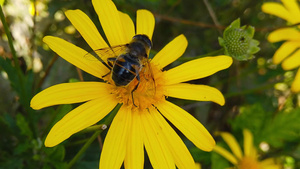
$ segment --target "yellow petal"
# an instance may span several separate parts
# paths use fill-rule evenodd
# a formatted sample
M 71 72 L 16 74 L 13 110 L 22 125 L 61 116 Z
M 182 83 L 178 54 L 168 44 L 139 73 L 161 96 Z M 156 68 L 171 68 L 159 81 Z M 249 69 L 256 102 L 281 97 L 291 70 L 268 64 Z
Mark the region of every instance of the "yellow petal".
M 153 168 L 170 169 L 175 169 L 175 163 L 171 153 L 166 147 L 166 142 L 163 137 L 163 135 L 161 127 L 157 124 L 153 118 L 146 109 L 144 112 L 141 112 L 141 121 L 142 127 L 143 133 L 142 131 L 145 148 L 146 150 Z
M 142 130 L 141 128 L 142 126 L 139 112 L 132 112 L 132 125 L 128 135 L 128 141 L 126 151 L 125 161 L 124 162 L 125 168 L 130 169 L 142 169 L 144 165 L 144 150 L 142 136 Z
M 179 107 L 167 101 L 165 101 L 156 105 L 155 105 L 162 114 L 165 117 L 175 126 L 192 142 L 199 148 L 204 151 L 211 151 L 215 145 L 215 141 L 214 140 L 210 134 L 202 124 L 187 112 Z
M 42 91 L 33 97 L 31 101 L 30 106 L 34 109 L 38 110 L 42 108 L 54 105 L 62 104 L 66 104 L 77 103 L 86 101 L 96 99 L 105 95 L 110 95 L 109 93 L 110 85 L 105 83 L 97 82 L 78 82 L 74 83 L 65 83 L 52 86 Z
M 80 10 L 69 10 L 65 12 L 65 14 L 72 24 L 79 32 L 81 35 L 93 50 L 104 48 L 108 46 L 98 31 L 95 25 L 94 24 L 87 15 Z
M 43 41 L 55 52 L 64 59 L 70 63 L 88 73 L 100 78 L 104 75 L 108 73 L 109 71 L 101 62 L 97 61 L 93 61 L 89 60 L 84 57 L 88 52 L 60 38 L 51 36 L 47 36 L 43 38 Z
M 296 41 L 288 41 L 284 43 L 283 43 L 280 47 L 275 53 L 273 57 L 273 62 L 274 64 L 278 64 L 287 57 L 298 48 L 300 47 L 300 43 Z
M 188 44 L 186 37 L 182 34 L 178 36 L 170 42 L 161 50 L 157 53 L 151 62 L 152 63 L 156 65 L 159 69 L 161 69 L 178 59 L 181 55 L 182 56 L 186 49 Z
M 282 169 L 282 166 L 280 165 L 271 165 L 263 167 L 263 169 Z
M 299 92 L 300 92 L 300 68 L 299 68 L 296 75 L 291 87 L 291 90 L 296 93 Z
M 200 163 L 196 163 L 196 169 L 201 169 L 201 164 Z
M 70 112 L 66 115 L 58 122 L 53 126 L 45 140 L 45 146 L 47 147 L 51 147 L 55 146 L 68 138 L 75 133 L 76 133 L 98 122 L 99 121 L 109 113 L 117 104 L 114 97 L 110 96 L 111 95 L 107 95 L 104 97 L 100 97 L 102 98 L 92 100 L 79 106 Z
M 143 9 L 139 10 L 137 12 L 136 26 L 137 26 L 136 34 L 144 34 L 148 36 L 151 41 L 152 37 L 154 30 L 155 23 L 155 19 L 153 15 L 150 11 Z
M 289 57 L 283 61 L 282 66 L 283 69 L 286 70 L 290 70 L 300 66 L 300 49 L 299 49 Z M 299 41 L 298 43 L 300 44 Z
M 238 160 L 229 152 L 225 149 L 224 148 L 217 145 L 216 145 L 213 150 L 225 158 L 233 164 L 236 165 L 238 164 Z
M 285 40 L 290 40 L 299 41 L 300 39 L 300 31 L 295 30 L 297 29 L 291 28 L 281 28 L 283 29 L 278 29 L 270 33 L 268 37 L 268 41 L 271 42 L 277 42 Z
M 120 169 L 125 158 L 126 148 L 126 146 L 128 142 L 129 132 L 132 121 L 131 116 L 131 110 L 126 107 L 127 106 L 122 106 L 114 118 L 112 123 L 106 136 L 101 154 L 99 168 L 102 169 Z
M 257 157 L 253 156 L 254 154 L 253 139 L 252 133 L 247 129 L 245 129 L 243 130 L 244 140 L 244 154 L 245 156 L 249 156 L 255 158 Z
M 217 89 L 209 86 L 203 85 L 198 85 L 183 83 L 178 83 L 180 84 L 175 84 L 166 86 L 165 89 L 165 95 L 170 97 L 174 97 L 176 98 L 192 100 L 201 101 L 212 101 L 221 105 L 224 105 L 225 101 L 224 97 L 221 92 Z
M 110 44 L 110 46 L 113 46 L 125 44 L 129 42 L 126 38 L 125 33 L 123 29 L 122 23 L 120 19 L 120 15 L 113 1 L 109 0 L 92 0 L 93 5 L 95 10 L 98 15 L 101 24 L 107 38 Z
M 293 19 L 289 12 L 282 4 L 273 2 L 267 2 L 262 5 L 262 11 L 269 14 L 277 16 L 288 21 L 294 20 Z
M 266 159 L 260 162 L 260 166 L 262 166 L 264 168 L 270 166 L 274 166 L 275 165 L 276 167 L 274 159 L 270 158 L 269 158 L 267 159 Z M 279 168 L 279 165 L 278 166 Z
M 222 55 L 221 56 L 211 57 L 206 57 L 198 59 L 193 60 L 182 64 L 176 67 L 164 72 L 164 74 L 166 81 L 165 85 L 175 84 L 178 83 L 201 78 L 209 76 L 221 70 L 228 68 L 232 63 L 232 58 L 228 56 Z
M 133 21 L 131 19 L 128 14 L 124 13 L 119 11 L 120 19 L 122 23 L 123 29 L 124 27 L 124 32 L 125 40 L 128 42 L 130 42 L 135 34 L 135 30 Z
M 299 23 L 300 21 L 300 12 L 298 2 L 298 0 L 281 0 L 284 5 L 289 12 L 290 14 L 290 18 L 289 22 L 290 22 L 294 24 Z
M 155 110 L 151 109 L 150 110 L 151 114 L 154 118 L 160 127 L 162 131 L 162 135 L 167 142 L 166 145 L 167 149 L 168 148 L 172 155 L 176 164 L 177 168 L 187 169 L 191 169 L 195 168 L 195 163 L 189 151 L 184 143 L 174 130 L 173 130 L 167 122 L 162 116 L 162 115 Z
M 260 162 L 259 164 L 261 168 L 266 169 L 282 169 L 282 166 L 278 164 L 276 164 L 274 159 L 270 158 L 266 159 Z
M 242 156 L 242 151 L 237 141 L 233 136 L 232 134 L 226 132 L 222 132 L 221 135 L 223 139 L 227 144 L 233 153 L 237 158 L 238 159 L 240 160 L 241 159 L 243 155 Z

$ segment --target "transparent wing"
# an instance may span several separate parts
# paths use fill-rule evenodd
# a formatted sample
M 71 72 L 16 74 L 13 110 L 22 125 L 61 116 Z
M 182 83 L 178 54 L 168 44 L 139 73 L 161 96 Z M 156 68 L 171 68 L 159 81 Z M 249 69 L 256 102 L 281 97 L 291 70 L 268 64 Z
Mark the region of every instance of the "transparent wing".
M 85 57 L 86 58 L 90 60 L 99 60 L 107 62 L 107 58 L 113 58 L 118 56 L 125 52 L 126 52 L 127 46 L 129 45 L 125 44 L 127 45 L 121 45 L 110 47 L 99 49 L 97 49 L 93 51 L 86 54 Z
M 107 64 L 108 57 L 109 58 L 115 58 L 125 52 L 127 52 L 126 51 L 128 44 L 124 44 L 126 45 L 121 45 L 110 47 L 94 50 L 93 51 L 86 54 L 85 55 L 84 57 L 89 60 L 94 61 L 99 61 L 103 63 L 104 65 L 110 69 L 110 68 Z

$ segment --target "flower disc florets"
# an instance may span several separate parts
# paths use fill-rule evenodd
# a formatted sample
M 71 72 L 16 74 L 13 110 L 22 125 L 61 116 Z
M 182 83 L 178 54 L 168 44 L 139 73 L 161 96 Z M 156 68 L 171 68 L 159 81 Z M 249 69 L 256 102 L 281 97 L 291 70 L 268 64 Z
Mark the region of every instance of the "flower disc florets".
M 225 54 L 230 56 L 238 60 L 249 60 L 254 58 L 253 54 L 257 53 L 260 49 L 258 46 L 260 42 L 254 39 L 253 38 L 255 30 L 254 27 L 250 26 L 244 26 L 240 27 L 240 20 L 238 19 L 234 21 L 224 30 L 223 37 L 223 38 L 219 37 L 218 40 L 219 40 L 219 44 L 224 47 L 225 51 Z
M 232 29 L 224 33 L 224 39 L 225 45 L 227 48 L 228 52 L 238 56 L 246 54 L 249 47 L 251 38 L 249 37 L 243 29 L 241 29 L 235 28 L 237 29 Z
M 142 69 L 139 73 L 140 80 L 139 82 L 136 78 L 126 86 L 118 86 L 112 85 L 114 86 L 112 89 L 112 93 L 116 95 L 116 97 L 119 101 L 119 103 L 123 103 L 126 106 L 128 106 L 132 108 L 132 110 L 143 110 L 150 107 L 154 104 L 164 99 L 165 97 L 163 94 L 163 72 L 154 65 L 150 63 L 145 65 L 144 65 Z M 109 78 L 108 83 L 113 84 L 115 84 L 114 83 L 111 78 Z
M 250 157 L 243 157 L 238 165 L 238 168 L 241 169 L 260 169 L 258 162 L 256 161 L 257 160 Z

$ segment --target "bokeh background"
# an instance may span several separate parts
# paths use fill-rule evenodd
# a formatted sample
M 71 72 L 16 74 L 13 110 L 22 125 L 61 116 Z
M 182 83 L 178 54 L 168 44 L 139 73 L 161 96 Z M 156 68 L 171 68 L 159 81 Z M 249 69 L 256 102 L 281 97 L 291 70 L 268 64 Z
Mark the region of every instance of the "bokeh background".
M 279 18 L 261 12 L 261 5 L 267 1 L 259 0 L 161 0 L 113 0 L 119 10 L 128 14 L 135 21 L 136 9 L 147 9 L 154 13 L 156 23 L 153 38 L 153 49 L 151 56 L 164 47 L 167 43 L 180 34 L 184 34 L 188 40 L 188 47 L 182 58 L 166 68 L 173 67 L 198 56 L 206 55 L 213 56 L 222 54 L 222 49 L 218 42 L 218 37 L 222 37 L 224 29 L 235 19 L 240 18 L 242 25 L 253 25 L 256 31 L 254 38 L 259 41 L 261 50 L 256 54 L 254 59 L 247 61 L 235 61 L 230 68 L 217 73 L 209 77 L 190 82 L 197 84 L 206 84 L 217 88 L 222 91 L 226 99 L 226 104 L 222 107 L 212 102 L 197 102 L 168 98 L 196 117 L 211 133 L 219 144 L 226 146 L 217 135 L 217 131 L 227 131 L 235 135 L 242 146 L 243 140 L 242 129 L 247 128 L 254 134 L 254 143 L 261 155 L 261 159 L 273 157 L 283 164 L 285 169 L 293 169 L 300 168 L 300 94 L 291 93 L 289 89 L 296 71 L 283 71 L 280 65 L 272 65 L 272 56 L 281 43 L 270 44 L 266 39 L 270 31 L 286 26 L 286 22 Z M 14 45 L 23 74 L 20 81 L 12 63 L 12 55 L 2 23 L 0 23 L 0 54 L 1 58 L 0 77 L 0 168 L 9 168 L 13 169 L 22 168 L 66 168 L 68 163 L 80 149 L 84 143 L 93 133 L 89 132 L 76 134 L 58 146 L 51 148 L 45 148 L 43 142 L 51 126 L 73 108 L 78 105 L 67 105 L 55 106 L 37 111 L 32 110 L 29 106 L 30 99 L 39 91 L 45 88 L 59 83 L 84 80 L 84 81 L 99 80 L 81 71 L 58 56 L 42 42 L 42 38 L 47 35 L 57 36 L 85 49 L 91 51 L 88 45 L 64 15 L 64 11 L 71 9 L 80 9 L 92 19 L 100 32 L 104 35 L 91 1 L 87 0 L 2 0 L 2 8 L 14 40 Z M 184 141 L 190 150 L 196 162 L 200 162 L 203 168 L 223 169 L 230 166 L 229 162 L 219 155 L 212 152 L 204 152 L 198 149 L 182 135 Z M 74 169 L 97 168 L 101 151 L 101 143 L 107 132 L 103 132 L 101 136 L 87 150 L 80 158 L 73 167 Z M 146 159 L 144 168 L 152 168 L 148 160 Z

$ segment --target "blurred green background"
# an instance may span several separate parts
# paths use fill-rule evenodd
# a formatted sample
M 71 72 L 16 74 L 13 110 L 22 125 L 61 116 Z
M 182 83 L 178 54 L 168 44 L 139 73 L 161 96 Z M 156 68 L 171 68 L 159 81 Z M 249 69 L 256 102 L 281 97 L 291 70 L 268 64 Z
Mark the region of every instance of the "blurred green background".
M 129 14 L 135 22 L 136 9 L 147 9 L 154 13 L 156 23 L 153 38 L 153 53 L 158 52 L 170 41 L 178 35 L 183 34 L 187 37 L 189 43 L 186 51 L 182 57 L 167 68 L 173 67 L 197 56 L 209 54 L 213 56 L 223 54 L 215 51 L 220 51 L 221 47 L 218 42 L 226 26 L 239 17 L 242 25 L 251 25 L 255 27 L 256 31 L 254 38 L 260 41 L 260 50 L 251 61 L 235 61 L 230 68 L 217 73 L 209 77 L 190 82 L 197 84 L 206 84 L 217 88 L 222 91 L 226 99 L 226 104 L 222 107 L 212 102 L 198 102 L 167 98 L 192 114 L 209 130 L 212 135 L 217 131 L 227 131 L 233 133 L 242 145 L 242 130 L 246 128 L 250 129 L 254 136 L 254 142 L 261 154 L 261 159 L 272 157 L 283 163 L 286 169 L 293 169 L 300 168 L 300 95 L 291 93 L 289 89 L 296 71 L 283 71 L 280 65 L 272 65 L 272 56 L 281 43 L 271 44 L 265 39 L 271 31 L 286 25 L 285 21 L 276 17 L 261 12 L 261 6 L 264 1 L 258 0 L 167 0 L 163 1 L 155 0 L 114 0 L 118 10 Z M 14 45 L 23 74 L 19 75 L 12 62 L 12 54 L 8 44 L 8 40 L 2 24 L 0 26 L 0 134 L 0 168 L 12 169 L 23 168 L 66 168 L 71 160 L 80 149 L 84 143 L 93 133 L 82 133 L 76 134 L 66 141 L 53 148 L 45 148 L 43 142 L 52 125 L 77 105 L 67 105 L 55 106 L 37 111 L 32 110 L 29 106 L 30 99 L 39 91 L 55 84 L 72 81 L 79 81 L 81 72 L 85 81 L 98 81 L 95 77 L 81 71 L 58 56 L 42 42 L 42 38 L 47 35 L 58 36 L 89 51 L 91 50 L 87 44 L 64 15 L 64 11 L 71 9 L 80 9 L 92 19 L 100 32 L 104 35 L 91 2 L 87 0 L 8 0 L 3 3 L 2 8 L 14 40 Z M 225 159 L 214 153 L 203 152 L 196 147 L 179 133 L 193 155 L 196 162 L 200 162 L 203 168 L 222 169 L 231 166 Z M 94 142 L 80 158 L 72 168 L 76 169 L 97 168 L 101 151 L 99 144 L 99 140 Z M 152 168 L 148 160 L 146 159 L 144 168 Z M 105 138 L 106 132 L 102 132 L 101 139 Z M 215 137 L 217 142 L 223 142 L 219 137 Z

